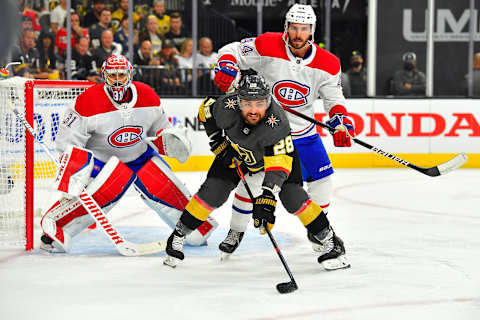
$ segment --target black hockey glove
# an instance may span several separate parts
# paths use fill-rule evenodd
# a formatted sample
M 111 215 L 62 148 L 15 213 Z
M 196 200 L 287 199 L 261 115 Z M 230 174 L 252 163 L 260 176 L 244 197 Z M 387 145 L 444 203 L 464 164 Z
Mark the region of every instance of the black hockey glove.
M 271 191 L 264 189 L 263 193 L 258 197 L 254 199 L 253 210 L 253 215 L 254 227 L 257 228 L 264 227 L 264 224 L 267 223 L 270 230 L 272 229 L 275 222 L 274 212 L 276 208 L 276 201 L 275 197 Z
M 242 163 L 241 162 L 239 155 L 237 152 L 226 139 L 225 137 L 221 137 L 221 138 L 213 140 L 209 143 L 211 147 L 211 151 L 220 159 L 225 166 L 231 168 L 236 168 L 233 162 L 234 158 L 238 163 Z

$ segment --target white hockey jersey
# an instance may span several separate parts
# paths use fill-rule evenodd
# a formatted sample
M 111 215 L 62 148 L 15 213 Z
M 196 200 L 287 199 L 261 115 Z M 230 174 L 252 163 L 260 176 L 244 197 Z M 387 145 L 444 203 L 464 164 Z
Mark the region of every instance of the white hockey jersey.
M 281 33 L 265 33 L 255 38 L 248 38 L 241 41 L 227 44 L 218 51 L 219 56 L 218 65 L 235 62 L 242 70 L 251 68 L 264 77 L 272 90 L 272 94 L 280 104 L 284 105 L 313 118 L 314 116 L 313 102 L 319 98 L 323 99 L 324 107 L 327 115 L 334 105 L 345 106 L 345 99 L 342 92 L 340 76 L 341 70 L 339 59 L 329 52 L 313 44 L 311 53 L 306 59 L 298 58 L 293 55 L 284 41 Z M 297 139 L 315 134 L 314 124 L 291 114 L 287 114 L 292 130 L 292 137 Z
M 160 99 L 151 87 L 139 82 L 132 82 L 130 86 L 132 98 L 129 103 L 120 104 L 114 101 L 107 92 L 104 84 L 95 85 L 84 92 L 77 97 L 74 107 L 67 110 L 57 136 L 56 145 L 57 150 L 62 153 L 68 145 L 74 145 L 91 150 L 96 158 L 105 162 L 112 156 L 118 157 L 120 161 L 125 163 L 135 160 L 146 151 L 147 145 L 143 138 L 154 136 L 160 129 L 172 127 L 160 103 Z

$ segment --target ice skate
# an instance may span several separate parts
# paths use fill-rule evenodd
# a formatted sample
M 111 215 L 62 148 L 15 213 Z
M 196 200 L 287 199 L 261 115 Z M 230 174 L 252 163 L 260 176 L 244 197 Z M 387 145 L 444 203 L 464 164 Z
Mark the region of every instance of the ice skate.
M 53 239 L 52 239 L 45 234 L 42 234 L 41 238 L 40 239 L 40 249 L 44 250 L 48 252 L 53 252 L 54 248 L 53 243 Z
M 223 260 L 227 260 L 230 256 L 237 248 L 242 240 L 244 235 L 244 232 L 240 232 L 230 229 L 226 238 L 219 244 L 219 248 L 221 252 L 221 256 L 220 258 L 223 262 Z
M 184 260 L 184 254 L 183 252 L 186 236 L 177 229 L 172 233 L 167 240 L 166 255 L 163 264 L 175 268 L 179 261 Z
M 350 264 L 347 259 L 345 255 L 345 250 L 343 242 L 338 236 L 336 236 L 332 228 L 328 226 L 328 229 L 322 230 L 318 235 L 314 235 L 308 232 L 308 238 L 312 244 L 313 251 L 319 254 L 318 261 L 326 270 L 334 270 L 338 269 L 349 268 Z

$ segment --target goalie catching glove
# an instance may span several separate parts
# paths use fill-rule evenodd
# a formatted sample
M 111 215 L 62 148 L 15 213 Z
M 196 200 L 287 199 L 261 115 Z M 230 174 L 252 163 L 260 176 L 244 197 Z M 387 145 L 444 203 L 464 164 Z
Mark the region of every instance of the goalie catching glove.
M 264 189 L 262 194 L 254 199 L 253 208 L 253 213 L 252 215 L 254 223 L 254 228 L 264 228 L 265 225 L 267 225 L 268 229 L 271 230 L 275 222 L 274 212 L 276 208 L 276 200 L 274 195 L 270 190 Z
M 334 131 L 332 134 L 335 147 L 351 147 L 351 140 L 355 135 L 355 131 L 352 120 L 347 116 L 347 112 L 344 106 L 337 105 L 331 108 L 329 113 L 331 118 L 326 122 Z
M 160 154 L 175 158 L 182 163 L 186 162 L 191 153 L 192 149 L 191 142 L 187 136 L 187 128 L 180 124 L 179 124 L 174 127 L 163 129 L 157 132 L 156 137 L 151 138 L 147 138 L 147 140 L 151 141 L 156 148 Z

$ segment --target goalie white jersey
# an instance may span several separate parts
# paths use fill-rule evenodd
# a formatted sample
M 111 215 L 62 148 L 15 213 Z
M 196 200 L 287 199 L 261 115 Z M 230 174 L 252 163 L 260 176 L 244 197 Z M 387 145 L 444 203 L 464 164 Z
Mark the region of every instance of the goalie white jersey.
M 99 84 L 86 91 L 77 97 L 74 107 L 67 110 L 56 141 L 56 148 L 61 154 L 70 144 L 90 150 L 99 161 L 107 162 L 111 156 L 115 156 L 124 163 L 135 160 L 147 150 L 147 144 L 142 140 L 146 137 L 155 136 L 158 130 L 172 127 L 160 104 L 160 99 L 150 87 L 140 82 L 133 82 L 129 85 L 131 97 L 130 103 L 118 103 L 112 99 L 106 90 L 104 84 Z
M 323 99 L 325 111 L 328 115 L 330 110 L 335 105 L 345 106 L 345 99 L 342 92 L 341 83 L 341 69 L 339 60 L 336 56 L 312 43 L 310 55 L 303 59 L 294 56 L 284 41 L 282 33 L 265 33 L 255 38 L 248 38 L 241 41 L 228 44 L 219 50 L 219 64 L 235 63 L 243 70 L 251 68 L 264 77 L 271 88 L 272 94 L 278 102 L 310 117 L 314 118 L 313 102 L 319 98 Z M 292 130 L 292 138 L 298 138 L 316 134 L 315 125 L 300 118 L 287 113 Z

